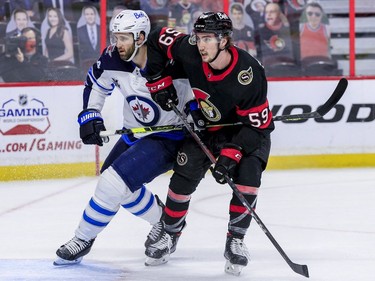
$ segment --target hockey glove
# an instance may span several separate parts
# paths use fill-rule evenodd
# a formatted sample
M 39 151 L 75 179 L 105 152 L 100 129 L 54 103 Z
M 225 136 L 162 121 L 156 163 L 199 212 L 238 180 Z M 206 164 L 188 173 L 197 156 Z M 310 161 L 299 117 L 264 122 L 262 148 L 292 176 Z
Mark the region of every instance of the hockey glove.
M 184 109 L 185 114 L 189 116 L 190 115 L 193 122 L 192 126 L 195 132 L 196 131 L 200 131 L 206 129 L 206 119 L 203 114 L 201 110 L 198 106 L 198 104 L 196 100 L 192 100 L 188 102 L 187 102 Z
M 174 87 L 171 76 L 162 77 L 158 76 L 157 78 L 147 78 L 148 82 L 145 84 L 148 88 L 152 98 L 163 110 L 167 111 L 171 111 L 172 109 L 168 102 L 175 103 L 173 104 L 178 105 L 178 98 L 175 87 Z
M 80 125 L 80 137 L 84 144 L 96 144 L 102 147 L 103 143 L 103 139 L 100 136 L 100 131 L 106 131 L 103 120 L 99 111 L 95 109 L 84 109 L 78 116 L 78 122 Z M 105 141 L 106 142 L 108 141 L 108 137 Z
M 221 150 L 220 155 L 213 169 L 212 173 L 216 181 L 221 184 L 225 184 L 226 182 L 225 177 L 223 176 L 227 175 L 231 178 L 232 178 L 237 165 L 240 161 L 242 157 L 241 149 L 242 148 L 237 145 L 229 143 L 228 142 Z

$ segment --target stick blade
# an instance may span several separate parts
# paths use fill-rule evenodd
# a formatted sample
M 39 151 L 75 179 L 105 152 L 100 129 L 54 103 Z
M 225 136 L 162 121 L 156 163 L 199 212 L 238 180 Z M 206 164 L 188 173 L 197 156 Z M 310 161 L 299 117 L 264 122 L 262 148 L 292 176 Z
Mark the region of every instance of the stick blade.
M 341 78 L 334 91 L 331 96 L 326 102 L 326 103 L 319 107 L 317 111 L 321 118 L 322 117 L 332 109 L 337 103 L 341 98 L 345 92 L 348 85 L 348 82 L 346 78 Z
M 309 278 L 309 274 L 307 265 L 293 264 L 292 263 L 291 267 L 293 270 L 295 272 L 299 274 L 308 278 Z

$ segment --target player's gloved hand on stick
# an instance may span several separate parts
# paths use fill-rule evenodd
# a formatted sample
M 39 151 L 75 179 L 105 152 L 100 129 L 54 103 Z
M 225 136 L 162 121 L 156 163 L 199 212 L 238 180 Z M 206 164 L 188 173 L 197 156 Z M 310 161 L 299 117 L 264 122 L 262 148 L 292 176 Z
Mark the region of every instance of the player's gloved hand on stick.
M 155 78 L 147 77 L 148 82 L 146 82 L 146 86 L 147 86 L 151 94 L 152 99 L 165 111 L 171 111 L 172 107 L 168 104 L 171 102 L 176 105 L 178 105 L 178 98 L 175 87 L 174 87 L 171 76 L 161 77 L 159 76 Z
M 192 126 L 194 130 L 194 131 L 198 131 L 205 130 L 206 128 L 206 119 L 203 114 L 201 110 L 198 106 L 198 104 L 196 100 L 192 100 L 188 102 L 187 102 L 184 108 L 184 111 L 187 116 L 191 115 L 190 116 L 193 122 Z
M 80 137 L 84 144 L 95 144 L 101 146 L 103 145 L 103 141 L 108 143 L 109 138 L 107 137 L 104 138 L 100 137 L 100 131 L 104 131 L 106 130 L 103 119 L 99 111 L 95 109 L 85 109 L 79 113 L 78 118 L 78 122 L 80 126 Z
M 221 184 L 225 184 L 226 182 L 225 177 L 223 176 L 228 175 L 230 179 L 231 178 L 233 177 L 235 169 L 237 165 L 240 161 L 242 157 L 241 147 L 238 147 L 240 146 L 234 144 L 228 143 L 221 150 L 220 155 L 213 169 L 212 173 L 216 181 Z

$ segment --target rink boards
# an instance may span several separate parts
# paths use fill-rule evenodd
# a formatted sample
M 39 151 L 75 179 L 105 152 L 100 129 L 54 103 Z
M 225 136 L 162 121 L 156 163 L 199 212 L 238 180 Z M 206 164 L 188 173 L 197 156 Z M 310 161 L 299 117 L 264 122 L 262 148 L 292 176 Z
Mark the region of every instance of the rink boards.
M 71 177 L 83 175 L 93 175 L 95 171 L 95 161 L 102 161 L 118 137 L 113 137 L 110 143 L 100 149 L 100 158 L 96 157 L 95 147 L 82 145 L 79 135 L 77 116 L 82 107 L 82 86 L 36 86 L 34 87 L 10 87 L 0 88 L 0 180 L 26 179 L 31 178 L 50 178 Z M 336 167 L 375 166 L 375 144 L 373 140 L 375 136 L 375 102 L 371 90 L 375 85 L 374 80 L 350 80 L 346 93 L 334 108 L 322 119 L 310 119 L 298 122 L 275 122 L 276 128 L 272 135 L 272 148 L 269 169 L 316 167 Z M 335 79 L 325 81 L 269 81 L 269 103 L 274 115 L 296 114 L 315 110 L 327 100 L 338 83 Z M 103 110 L 103 116 L 108 130 L 121 128 L 122 97 L 119 92 L 115 91 L 108 99 Z

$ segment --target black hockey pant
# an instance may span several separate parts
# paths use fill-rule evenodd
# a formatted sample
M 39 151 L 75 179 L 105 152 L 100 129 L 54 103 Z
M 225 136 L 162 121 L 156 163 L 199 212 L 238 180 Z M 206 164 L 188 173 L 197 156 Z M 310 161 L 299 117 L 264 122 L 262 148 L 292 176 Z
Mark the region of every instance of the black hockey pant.
M 209 168 L 211 163 L 194 139 L 186 138 L 178 154 L 177 162 L 174 166 L 174 173 L 171 179 L 167 198 L 166 202 L 165 215 L 166 230 L 171 233 L 176 233 L 181 231 L 184 225 L 189 206 L 191 196 Z M 245 196 L 246 200 L 255 208 L 258 189 L 260 187 L 261 177 L 265 164 L 258 157 L 250 155 L 245 155 L 238 166 L 233 179 L 241 193 Z M 228 225 L 228 231 L 234 234 L 241 236 L 245 235 L 251 221 L 251 216 L 248 211 L 239 200 L 235 194 L 232 194 L 232 198 L 230 202 L 229 211 L 230 219 Z M 219 143 L 207 147 L 213 152 L 215 156 L 219 153 L 220 147 L 224 142 L 220 145 Z M 211 187 L 214 194 L 216 188 L 229 188 L 229 186 L 225 187 L 218 184 Z

